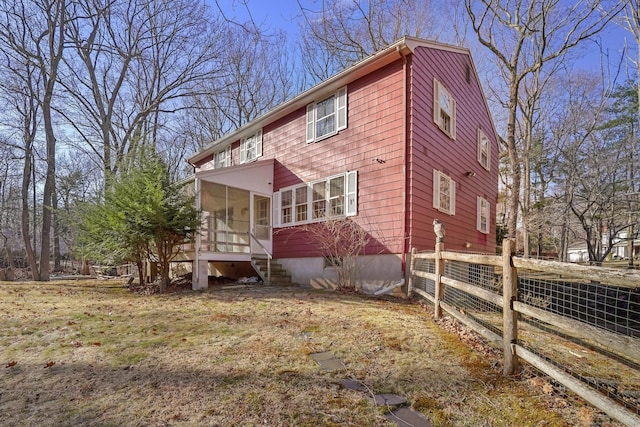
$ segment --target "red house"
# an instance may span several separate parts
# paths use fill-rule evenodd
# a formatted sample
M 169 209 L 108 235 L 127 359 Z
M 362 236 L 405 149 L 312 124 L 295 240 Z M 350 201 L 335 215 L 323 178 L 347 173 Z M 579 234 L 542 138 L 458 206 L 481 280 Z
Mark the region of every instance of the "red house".
M 369 292 L 402 284 L 410 251 L 433 249 L 436 238 L 432 223 L 437 217 L 446 229 L 446 249 L 495 253 L 495 208 L 498 191 L 498 139 L 470 53 L 463 48 L 407 37 L 303 93 L 213 143 L 188 160 L 195 168 L 197 202 L 204 215 L 203 230 L 194 247 L 194 289 L 207 288 L 209 274 L 232 277 L 255 276 L 252 265 L 268 253 L 276 266 L 281 266 L 295 283 L 320 287 L 334 286 L 336 273 L 305 230 L 313 223 L 349 217 L 367 232 L 369 242 L 358 258 L 357 283 Z

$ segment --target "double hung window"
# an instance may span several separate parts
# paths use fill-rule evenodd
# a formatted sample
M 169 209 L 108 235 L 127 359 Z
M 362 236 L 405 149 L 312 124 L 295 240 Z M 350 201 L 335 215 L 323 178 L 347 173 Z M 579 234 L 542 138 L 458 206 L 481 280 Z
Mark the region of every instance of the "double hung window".
M 478 161 L 486 170 L 490 170 L 490 143 L 488 138 L 482 130 L 478 129 Z
M 317 102 L 307 105 L 306 114 L 306 139 L 307 143 L 315 142 L 322 139 L 335 135 L 340 130 L 347 128 L 347 88 L 343 87 L 329 97 Z
M 256 160 L 262 156 L 262 130 L 258 130 L 255 134 L 242 138 L 240 144 L 240 162 L 241 164 L 252 162 Z
M 231 150 L 231 146 L 229 146 L 224 149 L 215 153 L 214 164 L 214 169 L 218 169 L 231 166 L 232 165 Z
M 438 80 L 434 79 L 434 121 L 440 129 L 452 139 L 456 139 L 456 102 L 453 98 L 450 93 Z
M 490 230 L 490 206 L 488 201 L 481 197 L 477 197 L 477 230 L 483 233 L 488 234 Z
M 447 175 L 439 171 L 434 169 L 433 184 L 433 207 L 444 213 L 451 215 L 455 215 L 455 197 L 456 183 Z

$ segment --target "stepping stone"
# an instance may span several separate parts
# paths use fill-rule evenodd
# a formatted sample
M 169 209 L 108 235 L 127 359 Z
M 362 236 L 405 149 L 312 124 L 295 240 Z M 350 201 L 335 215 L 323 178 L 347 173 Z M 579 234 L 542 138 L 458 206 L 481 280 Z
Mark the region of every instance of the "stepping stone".
M 329 359 L 321 360 L 317 361 L 324 370 L 331 372 L 344 370 L 345 366 L 342 360 L 340 359 L 332 358 L 334 359 Z
M 403 405 L 407 403 L 407 399 L 401 396 L 393 394 L 375 394 L 374 397 L 374 402 L 379 406 L 399 406 Z
M 322 352 L 310 354 L 310 357 L 314 360 L 318 362 L 322 360 L 335 359 L 335 355 L 331 352 L 326 351 L 328 352 Z
M 406 407 L 402 407 L 395 410 L 386 415 L 386 418 L 395 423 L 401 427 L 433 427 L 432 422 L 425 416 Z
M 342 360 L 335 357 L 335 355 L 331 352 L 311 353 L 310 357 L 314 360 L 325 370 L 330 372 L 335 371 L 344 370 L 345 366 Z
M 358 381 L 354 380 L 346 379 L 344 379 L 339 381 L 342 386 L 347 389 L 360 392 L 367 392 L 369 391 L 365 385 Z

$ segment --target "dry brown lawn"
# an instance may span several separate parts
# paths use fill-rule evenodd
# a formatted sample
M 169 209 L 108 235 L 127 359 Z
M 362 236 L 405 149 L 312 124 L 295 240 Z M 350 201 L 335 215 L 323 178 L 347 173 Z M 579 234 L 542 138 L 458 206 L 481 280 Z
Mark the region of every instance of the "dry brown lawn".
M 0 283 L 0 425 L 23 426 L 393 426 L 384 416 L 386 409 L 374 406 L 368 394 L 341 388 L 339 380 L 349 378 L 360 381 L 373 393 L 393 393 L 405 396 L 412 407 L 431 418 L 435 426 L 546 426 L 601 425 L 604 416 L 579 400 L 567 396 L 544 381 L 534 381 L 526 372 L 516 378 L 502 377 L 498 354 L 450 322 L 435 323 L 424 306 L 400 300 L 294 288 L 247 286 L 228 288 L 216 287 L 203 292 L 184 290 L 162 295 L 144 296 L 129 293 L 120 280 L 35 283 Z M 329 350 L 346 363 L 345 372 L 326 372 L 309 355 Z

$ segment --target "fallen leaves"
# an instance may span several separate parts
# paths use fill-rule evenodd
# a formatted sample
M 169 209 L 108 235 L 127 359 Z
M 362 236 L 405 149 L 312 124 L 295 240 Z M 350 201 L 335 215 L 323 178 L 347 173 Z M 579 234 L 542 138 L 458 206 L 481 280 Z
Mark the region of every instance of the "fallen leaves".
M 533 377 L 527 380 L 532 387 L 539 388 L 547 395 L 552 395 L 554 392 L 554 388 L 552 384 L 542 378 L 538 377 Z
M 551 384 L 547 383 L 543 385 L 542 390 L 545 394 L 550 395 L 552 395 L 554 391 L 554 387 Z

